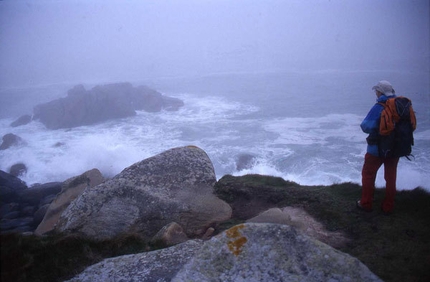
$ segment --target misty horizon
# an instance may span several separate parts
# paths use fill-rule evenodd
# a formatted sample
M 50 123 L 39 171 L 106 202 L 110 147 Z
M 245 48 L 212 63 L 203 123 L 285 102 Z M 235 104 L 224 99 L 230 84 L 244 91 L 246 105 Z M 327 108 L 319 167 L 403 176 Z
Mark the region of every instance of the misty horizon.
M 429 72 L 429 1 L 392 1 L 275 1 L 187 1 L 0 1 L 0 87 L 53 83 L 84 83 L 90 81 L 129 81 L 165 77 L 206 75 L 220 73 L 327 70 L 385 70 Z

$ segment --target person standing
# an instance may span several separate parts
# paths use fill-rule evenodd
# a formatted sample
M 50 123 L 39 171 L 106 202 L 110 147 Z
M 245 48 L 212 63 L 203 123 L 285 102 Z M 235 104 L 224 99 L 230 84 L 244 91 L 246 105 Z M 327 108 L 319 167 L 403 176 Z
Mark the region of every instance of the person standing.
M 384 176 L 386 183 L 385 197 L 382 204 L 382 211 L 386 214 L 392 213 L 394 206 L 394 200 L 396 192 L 396 188 L 397 166 L 399 161 L 399 157 L 386 157 L 380 156 L 378 146 L 380 117 L 384 107 L 384 106 L 379 103 L 384 103 L 389 99 L 395 98 L 395 91 L 389 81 L 382 80 L 371 89 L 374 90 L 377 97 L 377 102 L 370 110 L 360 125 L 363 132 L 369 134 L 366 139 L 368 143 L 362 170 L 362 192 L 361 199 L 356 202 L 357 209 L 358 208 L 365 211 L 372 211 L 373 197 L 377 173 L 380 167 L 384 164 Z

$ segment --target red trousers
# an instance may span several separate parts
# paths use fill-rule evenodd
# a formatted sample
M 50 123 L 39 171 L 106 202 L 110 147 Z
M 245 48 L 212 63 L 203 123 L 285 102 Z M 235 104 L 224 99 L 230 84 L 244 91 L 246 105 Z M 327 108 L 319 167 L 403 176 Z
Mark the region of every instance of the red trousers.
M 385 197 L 382 204 L 382 210 L 385 212 L 392 212 L 394 208 L 394 200 L 396 192 L 396 185 L 397 165 L 400 158 L 382 158 L 374 156 L 366 152 L 364 164 L 362 170 L 362 196 L 360 202 L 363 208 L 371 210 L 372 208 L 373 195 L 374 193 L 376 176 L 378 171 L 382 164 L 384 164 L 384 177 L 386 182 L 386 186 Z

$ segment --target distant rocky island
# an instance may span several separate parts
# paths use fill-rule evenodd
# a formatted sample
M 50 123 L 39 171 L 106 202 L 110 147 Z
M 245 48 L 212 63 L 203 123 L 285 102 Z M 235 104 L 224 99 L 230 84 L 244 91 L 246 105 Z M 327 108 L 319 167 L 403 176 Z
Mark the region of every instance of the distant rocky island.
M 32 115 L 23 115 L 10 125 L 14 127 L 28 123 L 32 120 L 36 120 L 42 123 L 49 129 L 70 128 L 85 125 L 89 125 L 102 122 L 113 119 L 123 118 L 136 115 L 136 111 L 140 110 L 150 112 L 157 112 L 162 110 L 175 111 L 185 104 L 182 100 L 175 98 L 166 96 L 151 88 L 144 86 L 133 87 L 131 83 L 114 83 L 112 84 L 100 85 L 96 86 L 89 90 L 86 90 L 83 85 L 77 85 L 68 91 L 66 97 L 57 99 L 49 102 L 37 105 L 34 107 Z

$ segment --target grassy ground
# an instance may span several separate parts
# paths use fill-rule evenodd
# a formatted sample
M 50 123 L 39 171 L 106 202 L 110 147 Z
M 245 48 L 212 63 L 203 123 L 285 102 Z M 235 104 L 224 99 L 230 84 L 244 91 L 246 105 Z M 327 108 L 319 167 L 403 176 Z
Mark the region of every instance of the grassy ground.
M 255 192 L 264 191 L 264 200 L 270 202 L 270 205 L 279 207 L 290 206 L 302 207 L 332 231 L 344 231 L 351 239 L 350 243 L 340 250 L 358 258 L 384 281 L 430 281 L 430 194 L 420 189 L 399 192 L 396 196 L 395 212 L 388 217 L 378 209 L 385 193 L 383 189 L 377 189 L 375 193 L 374 212 L 368 213 L 356 210 L 355 201 L 360 197 L 361 187 L 355 184 L 346 183 L 332 186 L 301 186 L 278 178 L 254 175 L 239 177 L 227 176 L 220 180 L 216 187 L 217 195 L 231 203 L 241 197 L 249 197 L 245 192 L 231 193 L 234 188 L 239 191 L 240 187 L 253 188 Z M 1 281 L 62 281 L 72 277 L 80 272 L 86 267 L 108 257 L 153 250 L 159 247 L 150 245 L 136 234 L 108 241 L 96 242 L 74 236 L 54 236 L 46 237 L 24 236 L 16 235 L 1 235 Z M 220 226 L 218 232 L 244 220 L 244 218 L 233 218 Z

